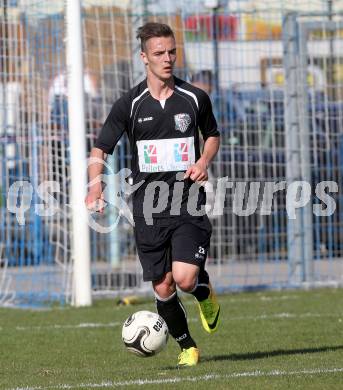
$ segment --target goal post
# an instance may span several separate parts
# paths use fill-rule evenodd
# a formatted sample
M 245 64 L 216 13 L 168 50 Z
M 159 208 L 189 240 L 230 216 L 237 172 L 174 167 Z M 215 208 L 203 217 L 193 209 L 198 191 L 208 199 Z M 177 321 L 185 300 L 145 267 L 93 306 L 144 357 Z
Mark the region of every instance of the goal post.
M 68 84 L 68 96 L 69 102 L 68 106 L 69 128 L 70 156 L 71 188 L 72 228 L 72 242 L 73 272 L 73 292 L 72 303 L 76 306 L 86 306 L 92 303 L 91 293 L 90 248 L 89 229 L 87 221 L 88 217 L 84 201 L 87 191 L 87 167 L 86 144 L 85 111 L 83 77 L 84 72 L 83 63 L 81 16 L 81 7 L 80 0 L 68 0 L 66 9 L 67 27 L 67 62 Z

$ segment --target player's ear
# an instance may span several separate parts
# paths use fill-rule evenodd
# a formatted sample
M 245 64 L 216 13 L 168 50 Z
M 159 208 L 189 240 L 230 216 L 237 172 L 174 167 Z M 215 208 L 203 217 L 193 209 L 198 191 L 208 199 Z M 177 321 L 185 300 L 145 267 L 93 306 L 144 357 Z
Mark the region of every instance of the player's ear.
M 142 60 L 144 64 L 144 65 L 148 65 L 148 62 L 147 57 L 145 53 L 146 52 L 141 52 L 140 55 Z

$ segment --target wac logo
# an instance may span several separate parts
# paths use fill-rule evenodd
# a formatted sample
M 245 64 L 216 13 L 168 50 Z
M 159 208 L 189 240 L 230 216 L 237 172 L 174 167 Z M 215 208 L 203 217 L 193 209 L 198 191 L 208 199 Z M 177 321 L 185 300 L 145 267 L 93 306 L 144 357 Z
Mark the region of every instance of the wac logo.
M 144 160 L 146 164 L 156 164 L 157 162 L 157 155 L 156 146 L 154 145 L 144 145 Z
M 191 122 L 191 118 L 190 118 L 189 114 L 185 113 L 182 113 L 174 115 L 175 129 L 183 133 L 186 132 L 187 129 Z
M 174 145 L 174 156 L 175 162 L 188 161 L 188 147 L 187 143 L 177 143 L 175 144 Z

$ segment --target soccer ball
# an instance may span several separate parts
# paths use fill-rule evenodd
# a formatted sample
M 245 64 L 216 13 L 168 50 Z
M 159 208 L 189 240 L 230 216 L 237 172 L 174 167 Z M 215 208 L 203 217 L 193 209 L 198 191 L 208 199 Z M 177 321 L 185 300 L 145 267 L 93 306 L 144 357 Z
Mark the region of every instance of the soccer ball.
M 169 334 L 167 325 L 166 324 L 162 317 L 155 313 L 148 311 L 138 311 L 127 318 L 123 325 L 122 332 L 122 339 L 127 349 L 138 356 L 147 357 L 155 355 L 161 351 L 167 344 Z

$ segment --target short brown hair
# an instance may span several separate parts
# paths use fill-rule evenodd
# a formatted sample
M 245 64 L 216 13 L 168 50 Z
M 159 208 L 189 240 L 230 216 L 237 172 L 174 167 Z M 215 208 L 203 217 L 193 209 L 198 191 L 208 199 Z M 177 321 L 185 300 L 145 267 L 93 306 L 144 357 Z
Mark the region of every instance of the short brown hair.
M 146 43 L 150 38 L 157 37 L 167 37 L 171 36 L 171 37 L 175 38 L 174 35 L 173 30 L 166 24 L 153 22 L 149 22 L 138 28 L 136 38 L 141 40 L 141 51 L 145 51 L 146 47 Z

